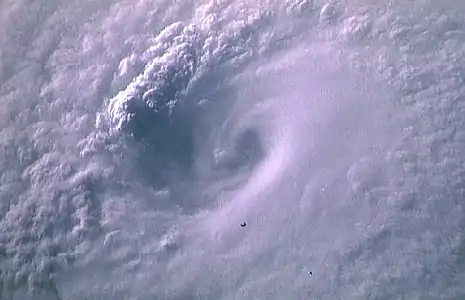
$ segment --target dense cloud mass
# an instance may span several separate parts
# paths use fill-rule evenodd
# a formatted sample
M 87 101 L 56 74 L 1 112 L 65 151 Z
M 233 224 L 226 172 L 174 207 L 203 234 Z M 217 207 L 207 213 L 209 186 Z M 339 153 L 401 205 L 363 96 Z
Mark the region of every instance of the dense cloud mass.
M 406 1 L 240 0 L 36 1 L 0 1 L 0 300 L 115 299 L 465 299 L 465 46 L 465 6 L 458 1 Z

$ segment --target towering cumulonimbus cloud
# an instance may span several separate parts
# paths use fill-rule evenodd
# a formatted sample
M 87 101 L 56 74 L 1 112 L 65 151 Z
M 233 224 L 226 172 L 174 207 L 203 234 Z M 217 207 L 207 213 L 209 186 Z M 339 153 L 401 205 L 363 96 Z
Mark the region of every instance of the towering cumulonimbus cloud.
M 197 69 L 200 57 L 199 48 L 199 35 L 194 28 L 185 27 L 182 23 L 175 23 L 164 29 L 154 40 L 154 46 L 147 50 L 146 55 L 151 57 L 142 74 L 138 75 L 126 88 L 111 99 L 108 108 L 108 113 L 113 130 L 120 131 L 126 131 L 138 138 L 142 135 L 140 131 L 148 127 L 157 127 L 157 124 L 143 124 L 148 122 L 150 117 L 156 122 L 167 122 L 179 104 L 180 99 Z M 147 115 L 150 110 L 154 115 Z

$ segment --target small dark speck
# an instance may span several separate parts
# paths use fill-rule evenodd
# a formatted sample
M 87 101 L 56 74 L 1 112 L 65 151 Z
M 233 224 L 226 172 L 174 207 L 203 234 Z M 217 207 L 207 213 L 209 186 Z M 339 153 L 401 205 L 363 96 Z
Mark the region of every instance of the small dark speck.
M 247 223 L 246 225 L 246 222 L 243 223 L 239 225 L 242 227 L 246 227 Z
M 312 275 L 314 274 L 310 271 L 309 274 Z

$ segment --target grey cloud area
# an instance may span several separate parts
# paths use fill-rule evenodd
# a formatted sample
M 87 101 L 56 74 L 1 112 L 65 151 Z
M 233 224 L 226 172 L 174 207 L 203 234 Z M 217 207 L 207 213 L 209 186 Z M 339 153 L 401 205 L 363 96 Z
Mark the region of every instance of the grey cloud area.
M 2 1 L 0 10 L 0 299 L 401 299 L 462 299 L 465 295 L 464 182 L 465 132 L 464 75 L 465 28 L 461 6 L 455 2 L 411 1 L 355 1 L 331 2 L 300 0 L 274 1 L 251 1 Z

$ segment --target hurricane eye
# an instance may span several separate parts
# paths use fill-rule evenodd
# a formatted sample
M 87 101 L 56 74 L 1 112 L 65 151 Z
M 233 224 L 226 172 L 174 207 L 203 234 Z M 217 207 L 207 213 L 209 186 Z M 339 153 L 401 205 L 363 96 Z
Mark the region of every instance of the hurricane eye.
M 248 129 L 243 132 L 239 134 L 235 141 L 234 151 L 237 163 L 240 166 L 248 166 L 252 167 L 258 163 L 263 156 L 263 150 L 260 139 L 259 134 L 256 130 L 252 129 Z

